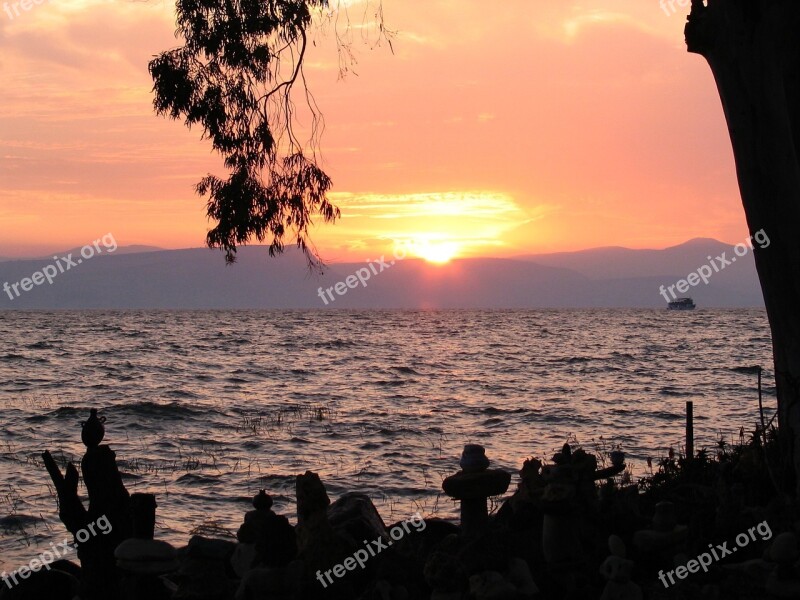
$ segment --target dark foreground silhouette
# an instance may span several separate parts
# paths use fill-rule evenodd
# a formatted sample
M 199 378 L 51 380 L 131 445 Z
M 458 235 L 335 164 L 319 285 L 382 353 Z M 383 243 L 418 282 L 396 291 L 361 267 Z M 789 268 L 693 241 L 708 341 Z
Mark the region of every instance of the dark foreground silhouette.
M 194 535 L 182 549 L 154 539 L 156 500 L 151 494 L 129 494 L 123 484 L 113 450 L 103 442 L 105 421 L 93 410 L 80 436 L 87 448 L 80 467 L 88 498 L 88 509 L 78 495 L 79 474 L 75 466 L 67 463 L 64 473 L 48 451 L 42 455 L 58 494 L 59 517 L 75 540 L 80 565 L 61 559 L 20 569 L 4 579 L 0 599 L 111 600 L 211 599 L 474 600 L 568 599 L 635 600 L 646 598 L 800 598 L 797 504 L 776 490 L 777 430 L 757 429 L 749 441 L 741 431 L 739 445 L 719 444 L 715 457 L 702 450 L 687 458 L 671 451 L 644 479 L 632 484 L 621 450 L 595 455 L 566 444 L 548 463 L 532 457 L 524 461 L 514 493 L 504 499 L 512 474 L 491 467 L 483 446 L 467 444 L 460 460 L 461 470 L 443 480 L 443 491 L 462 504 L 460 524 L 415 515 L 387 526 L 368 496 L 350 491 L 332 503 L 319 476 L 310 471 L 296 477 L 297 525 L 272 510 L 272 499 L 263 489 L 253 500 L 253 510 L 246 513 L 234 541 Z M 487 503 L 499 509 L 488 512 Z

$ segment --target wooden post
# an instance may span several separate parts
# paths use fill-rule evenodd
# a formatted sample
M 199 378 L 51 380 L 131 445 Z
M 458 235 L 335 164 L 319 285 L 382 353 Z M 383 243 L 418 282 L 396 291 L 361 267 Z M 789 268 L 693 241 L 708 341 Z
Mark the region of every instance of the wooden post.
M 693 423 L 693 401 L 686 401 L 686 456 L 688 459 L 692 459 L 694 455 L 694 446 Z
M 131 537 L 148 540 L 153 540 L 154 536 L 155 518 L 157 503 L 153 494 L 139 493 L 135 493 L 130 496 L 130 502 L 129 506 L 131 515 Z

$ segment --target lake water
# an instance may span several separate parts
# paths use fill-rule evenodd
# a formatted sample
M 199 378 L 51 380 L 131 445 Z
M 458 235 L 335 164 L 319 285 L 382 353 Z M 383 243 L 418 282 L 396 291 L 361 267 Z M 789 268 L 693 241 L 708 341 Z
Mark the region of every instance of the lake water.
M 770 336 L 764 310 L 657 310 L 411 311 L 272 311 L 0 312 L 0 569 L 15 569 L 68 535 L 59 521 L 51 484 L 39 457 L 43 449 L 80 461 L 80 423 L 94 406 L 108 418 L 105 442 L 115 450 L 129 490 L 156 493 L 158 504 L 157 536 L 181 546 L 198 526 L 234 533 L 257 490 L 263 487 L 275 498 L 276 510 L 294 518 L 294 477 L 308 469 L 319 472 L 333 500 L 346 491 L 368 492 L 387 523 L 421 513 L 456 518 L 458 505 L 440 494 L 442 478 L 456 471 L 463 443 L 482 443 L 494 465 L 516 473 L 527 456 L 549 457 L 571 436 L 589 449 L 620 443 L 636 475 L 643 474 L 647 457 L 657 458 L 683 442 L 685 401 L 694 400 L 696 446 L 712 446 L 720 434 L 730 441 L 743 425 L 750 430 L 758 417 L 756 376 L 745 368 L 759 363 L 765 367 L 765 403 L 771 415 L 775 405 Z

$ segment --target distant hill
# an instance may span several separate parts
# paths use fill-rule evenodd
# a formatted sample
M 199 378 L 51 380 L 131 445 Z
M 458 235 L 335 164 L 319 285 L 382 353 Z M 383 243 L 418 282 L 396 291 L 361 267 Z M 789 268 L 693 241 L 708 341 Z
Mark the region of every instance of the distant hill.
M 567 253 L 526 256 L 513 259 L 459 259 L 441 267 L 416 259 L 406 259 L 377 274 L 371 273 L 366 287 L 346 288 L 346 294 L 324 303 L 318 294 L 366 267 L 366 263 L 340 263 L 331 265 L 322 277 L 308 272 L 304 257 L 293 248 L 280 258 L 270 259 L 264 246 L 242 248 L 235 266 L 225 266 L 223 253 L 206 249 L 160 250 L 150 248 L 97 256 L 58 275 L 50 286 L 46 282 L 12 300 L 0 288 L 0 309 L 163 308 L 167 309 L 238 308 L 426 308 L 665 307 L 658 287 L 674 284 L 724 251 L 733 256 L 732 248 L 715 240 L 699 239 L 665 250 L 633 250 L 622 248 L 604 248 Z M 709 284 L 692 288 L 688 293 L 701 307 L 741 307 L 764 306 L 751 254 L 712 276 Z M 53 260 L 16 260 L 0 263 L 0 284 L 20 282 Z
M 158 247 L 154 246 L 140 245 L 131 245 L 129 246 L 122 246 L 118 247 L 114 254 L 131 254 L 151 252 L 162 251 L 165 249 Z M 78 249 L 74 250 L 80 251 Z
M 164 250 L 162 248 L 154 246 L 140 245 L 130 245 L 128 246 L 119 246 L 114 253 L 118 255 L 125 254 L 132 254 L 159 251 Z M 34 259 L 16 257 L 0 257 L 0 262 L 27 260 L 46 260 L 50 259 L 50 256 L 41 256 Z M 70 249 L 56 254 L 62 256 L 70 253 L 79 254 L 81 247 Z
M 571 252 L 529 255 L 518 258 L 544 265 L 570 269 L 583 274 L 592 279 L 621 279 L 635 277 L 664 276 L 677 276 L 684 277 L 689 273 L 708 261 L 708 256 L 715 257 L 726 251 L 732 256 L 731 246 L 713 239 L 705 238 L 696 238 L 679 245 L 660 250 L 643 249 L 637 250 L 620 247 L 607 247 Z M 755 266 L 751 253 L 739 260 L 747 264 L 755 275 Z

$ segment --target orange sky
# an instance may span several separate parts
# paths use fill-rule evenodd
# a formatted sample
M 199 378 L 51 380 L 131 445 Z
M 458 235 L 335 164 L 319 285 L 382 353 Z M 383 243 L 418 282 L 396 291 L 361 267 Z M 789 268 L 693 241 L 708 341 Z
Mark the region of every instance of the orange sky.
M 700 236 L 733 242 L 747 236 L 724 119 L 710 71 L 701 58 L 686 53 L 682 33 L 686 8 L 669 17 L 656 0 L 510 0 L 494 5 L 470 0 L 383 0 L 387 24 L 397 31 L 394 52 L 356 41 L 357 73 L 339 81 L 335 46 L 328 31 L 317 30 L 306 73 L 328 124 L 322 141 L 324 160 L 344 217 L 337 225 L 317 228 L 313 238 L 325 259 L 362 260 L 397 240 L 437 245 L 463 255 L 501 256 L 612 245 L 661 248 Z M 153 55 L 176 45 L 173 1 L 46 0 L 13 18 L 0 10 L 0 74 L 3 84 L 0 123 L 0 256 L 36 255 L 82 245 L 110 231 L 121 245 L 148 244 L 171 248 L 203 246 L 206 231 L 205 200 L 193 194 L 193 185 L 209 171 L 224 174 L 209 145 L 182 124 L 154 116 L 147 64 Z M 358 21 L 358 1 L 350 7 Z

